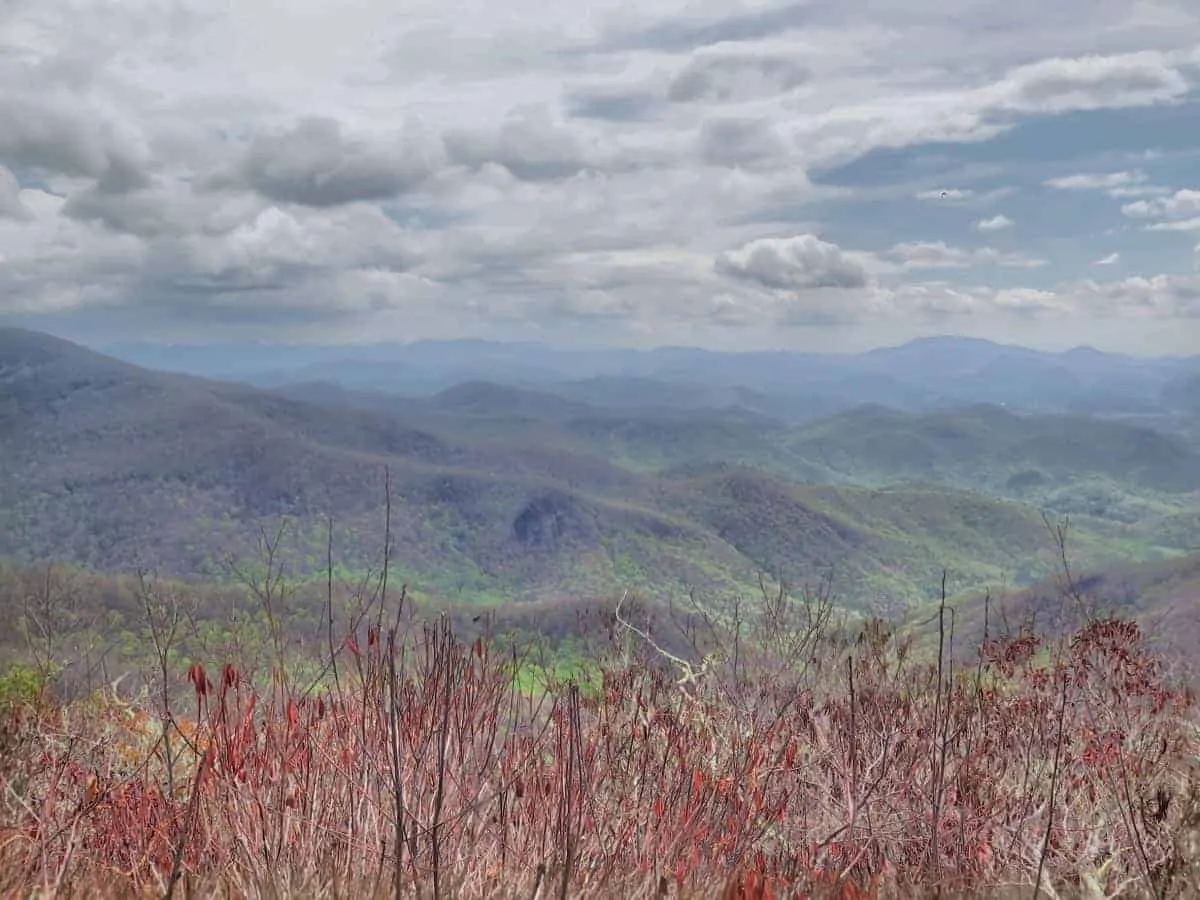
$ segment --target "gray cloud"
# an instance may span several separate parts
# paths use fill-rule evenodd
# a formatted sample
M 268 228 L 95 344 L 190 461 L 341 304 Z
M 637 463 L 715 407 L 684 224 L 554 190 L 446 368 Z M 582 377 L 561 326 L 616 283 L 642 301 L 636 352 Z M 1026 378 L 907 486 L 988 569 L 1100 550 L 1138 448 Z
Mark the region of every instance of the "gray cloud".
M 103 311 L 149 328 L 169 319 L 197 332 L 222 323 L 277 331 L 320 321 L 319 335 L 348 332 L 529 329 L 586 318 L 589 334 L 652 341 L 698 335 L 735 344 L 753 334 L 827 344 L 815 329 L 888 327 L 887 336 L 949 316 L 963 327 L 1089 312 L 1072 325 L 1085 341 L 1105 316 L 1130 326 L 1109 331 L 1122 341 L 1158 316 L 1182 315 L 1191 308 L 1178 281 L 1081 288 L 1035 226 L 1005 233 L 1004 250 L 953 247 L 942 240 L 997 212 L 992 202 L 1019 183 L 1021 222 L 1035 223 L 1047 189 L 1084 190 L 1086 174 L 1033 185 L 1019 158 L 971 165 L 944 142 L 983 142 L 1035 117 L 1179 102 L 1200 73 L 1196 14 L 1181 0 L 1159 0 L 1152 9 L 1120 3 L 972 3 L 951 19 L 931 0 L 780 3 L 737 12 L 652 1 L 634 6 L 603 0 L 589 11 L 514 0 L 502 8 L 413 0 L 402 18 L 380 1 L 314 8 L 282 25 L 272 5 L 246 0 L 237 11 L 173 3 L 146 9 L 82 0 L 74 5 L 9 3 L 0 63 L 0 313 Z M 1154 231 L 1192 231 L 1189 196 L 1111 174 L 1094 188 L 1135 201 L 1126 212 Z M 1159 167 L 1157 161 L 1099 154 L 1080 171 Z M 857 183 L 816 176 L 858 160 Z M 918 174 L 895 175 L 888 160 L 923 159 Z M 1122 249 L 1122 266 L 1141 266 L 1141 249 Z M 849 250 L 814 237 L 833 233 Z
M 568 91 L 565 100 L 566 109 L 572 117 L 620 122 L 650 121 L 662 115 L 668 104 L 692 105 L 740 103 L 784 94 L 808 82 L 813 77 L 810 69 L 789 55 L 766 51 L 737 53 L 721 50 L 698 53 L 672 74 L 660 71 L 635 83 L 614 85 L 596 84 Z
M 804 1 L 743 13 L 712 17 L 696 16 L 678 16 L 639 28 L 614 30 L 592 49 L 606 51 L 655 50 L 673 53 L 681 53 L 716 44 L 746 42 L 771 37 L 803 27 L 814 19 L 812 4 Z
M 104 306 L 135 302 L 129 293 L 146 261 L 146 247 L 142 241 L 132 236 L 115 234 L 92 225 L 60 217 L 63 199 L 36 189 L 24 191 L 22 202 L 29 215 L 18 219 L 0 217 L 0 314 L 67 313 L 91 306 Z
M 131 189 L 145 184 L 150 163 L 147 149 L 136 134 L 81 102 L 54 94 L 41 98 L 36 102 L 9 89 L 0 89 L 0 159 L 17 169 L 28 169 L 42 173 L 81 176 L 99 180 L 104 189 L 115 192 Z
M 33 215 L 20 198 L 20 186 L 14 174 L 4 166 L 0 164 L 0 216 L 23 221 L 31 219 Z
M 774 130 L 772 121 L 763 117 L 715 117 L 704 122 L 698 134 L 699 156 L 704 162 L 711 165 L 752 169 L 764 166 L 775 168 L 787 152 L 786 144 Z
M 653 119 L 663 106 L 663 99 L 653 91 L 635 88 L 595 88 L 574 91 L 566 97 L 566 106 L 569 115 L 575 118 L 604 120 L 615 122 L 639 122 Z
M 304 117 L 287 130 L 257 135 L 249 148 L 242 171 L 248 185 L 271 200 L 315 207 L 330 207 L 354 202 L 387 199 L 419 186 L 436 169 L 438 148 L 403 140 L 377 144 L 367 140 L 345 137 L 341 124 L 329 117 Z
M 707 102 L 736 102 L 789 91 L 807 82 L 812 76 L 811 71 L 796 60 L 780 55 L 733 54 L 732 53 L 696 55 L 671 81 L 667 93 L 669 99 L 676 103 Z
M 92 188 L 82 189 L 69 197 L 62 209 L 62 215 L 72 219 L 100 224 L 115 232 L 123 232 L 149 239 L 184 236 L 194 232 L 206 235 L 219 235 L 231 231 L 260 212 L 268 202 L 253 194 L 238 190 L 196 191 L 185 181 L 156 177 L 145 187 L 119 194 Z
M 518 179 L 535 182 L 560 180 L 600 166 L 596 159 L 575 132 L 554 122 L 544 108 L 525 108 L 508 117 L 497 129 L 478 128 L 453 130 L 446 137 L 447 151 L 452 162 L 478 169 L 490 164 L 502 166 Z

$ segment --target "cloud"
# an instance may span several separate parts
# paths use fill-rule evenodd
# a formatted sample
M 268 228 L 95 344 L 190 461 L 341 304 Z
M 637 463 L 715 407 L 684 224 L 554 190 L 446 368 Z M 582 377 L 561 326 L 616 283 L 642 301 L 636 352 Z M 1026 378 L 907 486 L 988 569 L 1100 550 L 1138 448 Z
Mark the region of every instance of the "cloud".
M 1189 92 L 1189 84 L 1179 68 L 1165 54 L 1147 51 L 1108 56 L 1093 54 L 1071 58 L 1048 59 L 1015 68 L 1000 82 L 988 90 L 997 109 L 1024 112 L 1048 113 L 1133 107 L 1179 99 Z
M 1109 188 L 1105 192 L 1109 197 L 1120 198 L 1159 196 L 1171 193 L 1170 189 L 1160 185 L 1148 184 L 1141 184 L 1137 185 L 1123 186 Z
M 1178 231 L 1185 232 L 1200 231 L 1200 217 L 1193 217 L 1193 218 L 1171 221 L 1156 222 L 1144 227 L 1146 231 Z
M 1102 283 L 1086 280 L 1069 285 L 1063 290 L 1071 296 L 1076 308 L 1083 310 L 1091 309 L 1102 314 L 1114 314 L 1129 318 L 1143 318 L 1161 320 L 1176 318 L 1193 320 L 1200 319 L 1200 276 L 1164 275 L 1149 276 L 1136 276 L 1113 282 Z
M 100 181 L 107 190 L 115 191 L 126 190 L 144 183 L 151 165 L 150 151 L 136 128 L 84 100 L 56 92 L 45 92 L 35 100 L 14 92 L 11 87 L 0 92 L 0 160 L 9 166 L 48 175 L 79 176 Z
M 847 256 L 837 245 L 826 242 L 811 234 L 803 234 L 788 238 L 761 238 L 719 255 L 716 263 L 717 271 L 732 278 L 753 283 L 769 289 L 800 290 L 819 288 L 859 288 L 867 285 L 868 275 L 863 265 Z
M 655 91 L 634 88 L 600 86 L 575 90 L 566 96 L 567 113 L 573 118 L 606 120 L 613 122 L 634 122 L 652 120 L 661 110 L 663 100 Z
M 452 162 L 478 170 L 490 165 L 501 166 L 518 179 L 525 181 L 558 181 L 590 170 L 598 171 L 608 167 L 597 147 L 585 141 L 578 133 L 555 121 L 546 107 L 527 107 L 513 112 L 498 128 L 468 128 L 454 129 L 447 134 L 446 141 L 449 157 Z
M 368 139 L 347 137 L 340 122 L 326 117 L 306 117 L 287 129 L 256 135 L 240 169 L 248 186 L 270 200 L 316 207 L 331 207 L 360 201 L 389 199 L 418 186 L 437 169 L 440 148 L 430 143 L 423 146 L 417 138 L 403 138 L 374 142 Z
M 653 50 L 680 53 L 720 44 L 749 42 L 803 27 L 809 22 L 810 14 L 806 4 L 793 2 L 748 11 L 707 16 L 701 11 L 630 27 L 615 26 L 594 49 L 605 51 Z
M 998 215 L 975 222 L 975 228 L 982 232 L 989 232 L 1002 230 L 1010 228 L 1014 225 L 1014 221 L 999 213 Z
M 897 260 L 905 270 L 949 268 L 969 268 L 973 266 L 990 264 L 1012 268 L 1036 268 L 1046 265 L 1045 260 L 1027 257 L 1013 253 L 1004 253 L 991 248 L 964 249 L 948 246 L 945 242 L 911 242 L 894 245 L 886 254 Z
M 707 52 L 695 55 L 671 80 L 666 93 L 668 99 L 676 103 L 693 103 L 701 101 L 721 103 L 740 102 L 787 92 L 808 82 L 812 76 L 811 71 L 796 59 L 781 54 L 775 55 L 747 53 Z
M 989 317 L 1009 315 L 1021 318 L 1056 318 L 1067 322 L 1090 316 L 1125 323 L 1124 327 L 1133 328 L 1139 320 L 1149 323 L 1186 319 L 1185 330 L 1200 327 L 1200 276 L 1161 276 L 1135 277 L 1109 282 L 1099 282 L 1089 279 L 1062 283 L 1052 288 L 998 288 L 987 286 L 961 287 L 939 283 L 907 285 L 891 293 L 894 314 L 920 314 L 935 317 Z
M 1184 189 L 1177 191 L 1169 197 L 1138 201 L 1122 206 L 1121 211 L 1127 216 L 1134 218 L 1180 218 L 1200 213 L 1200 190 Z
M 1159 311 L 1188 310 L 1179 282 L 1151 282 L 1151 288 L 1081 288 L 1090 260 L 1050 251 L 1038 204 L 1054 203 L 1055 240 L 1079 240 L 1115 225 L 1052 192 L 1095 190 L 1116 198 L 1110 217 L 1157 231 L 1192 231 L 1188 196 L 1158 186 L 1184 182 L 1182 139 L 1199 74 L 1197 16 L 1183 0 L 1138 4 L 973 4 L 951 19 L 931 0 L 821 4 L 758 0 L 743 6 L 600 0 L 587 10 L 515 0 L 503 7 L 411 1 L 402 17 L 380 0 L 303 8 L 281 28 L 276 7 L 258 0 L 228 7 L 193 2 L 33 4 L 7 4 L 0 46 L 0 315 L 95 310 L 150 334 L 171 327 L 200 334 L 224 325 L 247 333 L 383 336 L 570 333 L 582 321 L 594 340 L 791 341 L 824 350 L 838 333 L 885 338 L 948 321 L 1005 335 L 1036 317 L 1076 315 L 1080 340 L 1099 333 L 1096 316 L 1145 318 L 1138 290 L 1156 292 Z M 1004 250 L 954 246 L 995 212 L 1006 195 L 1023 227 L 1005 234 Z M 1161 263 L 1153 248 L 1121 246 L 1122 264 L 1152 274 Z M 1086 131 L 1086 153 L 1055 140 Z M 1114 327 L 1120 341 L 1151 341 Z
M 146 245 L 132 235 L 116 234 L 96 225 L 66 219 L 60 215 L 64 202 L 62 198 L 38 189 L 22 189 L 17 196 L 27 215 L 17 218 L 0 217 L 0 314 L 67 313 L 87 307 L 117 305 L 130 302 L 130 294 L 146 261 Z
M 788 152 L 786 143 L 774 130 L 771 121 L 765 118 L 737 117 L 721 117 L 708 120 L 702 124 L 698 137 L 700 158 L 709 165 L 753 170 L 760 167 L 775 168 Z
M 228 233 L 257 215 L 271 203 L 257 194 L 238 189 L 197 191 L 189 181 L 178 178 L 156 177 L 143 187 L 116 195 L 95 187 L 81 188 L 67 198 L 60 211 L 62 217 L 101 225 L 114 232 L 123 232 L 152 240 L 198 233 L 211 236 Z
M 984 286 L 960 287 L 936 283 L 908 285 L 891 292 L 893 314 L 900 316 L 920 316 L 930 321 L 945 318 L 955 319 L 1009 315 L 1021 318 L 1034 318 L 1063 314 L 1068 304 L 1056 291 L 1030 288 L 1012 288 L 998 289 Z
M 1046 180 L 1044 184 L 1050 187 L 1062 190 L 1106 190 L 1126 188 L 1143 184 L 1147 179 L 1146 173 L 1139 170 L 1130 170 L 1102 174 L 1092 173 L 1083 173 Z
M 1092 265 L 1103 266 L 1107 266 L 1115 264 L 1120 260 L 1120 254 L 1115 251 L 1101 258 L 1094 261 Z
M 32 218 L 32 213 L 24 204 L 20 196 L 20 187 L 14 174 L 4 166 L 0 166 L 0 218 L 7 218 L 24 221 Z
M 406 241 L 406 234 L 379 211 L 366 207 L 349 208 L 332 215 L 319 215 L 298 210 L 287 211 L 272 205 L 253 218 L 220 237 L 192 235 L 172 246 L 183 258 L 172 261 L 185 263 L 190 282 L 204 281 L 216 286 L 237 289 L 247 286 L 285 284 L 295 281 L 288 271 L 376 269 L 406 272 L 415 262 L 418 256 Z M 164 273 L 169 281 L 171 269 Z
M 657 69 L 650 75 L 635 82 L 593 83 L 567 90 L 565 104 L 568 114 L 575 118 L 627 122 L 650 121 L 665 114 L 671 105 L 690 106 L 706 110 L 716 106 L 730 106 L 786 94 L 808 83 L 813 73 L 790 53 L 761 49 L 754 52 L 735 52 L 705 48 L 696 53 L 674 72 Z

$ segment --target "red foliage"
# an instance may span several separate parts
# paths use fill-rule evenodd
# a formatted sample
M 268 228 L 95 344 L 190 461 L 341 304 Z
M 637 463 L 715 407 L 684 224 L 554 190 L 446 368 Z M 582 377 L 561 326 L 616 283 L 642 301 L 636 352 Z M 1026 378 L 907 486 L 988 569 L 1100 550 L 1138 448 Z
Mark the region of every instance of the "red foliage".
M 964 890 L 1027 877 L 1049 827 L 1047 868 L 1067 880 L 1094 860 L 1112 859 L 1104 875 L 1112 885 L 1171 852 L 1168 811 L 1181 785 L 1172 781 L 1171 762 L 1196 752 L 1193 735 L 1180 718 L 1191 698 L 1171 688 L 1132 624 L 1106 619 L 1080 628 L 1062 656 L 1037 665 L 1042 642 L 1029 631 L 984 646 L 978 670 L 950 671 L 939 683 L 934 667 L 889 658 L 881 640 L 866 641 L 817 681 L 766 666 L 685 694 L 660 670 L 607 669 L 595 696 L 565 687 L 536 702 L 514 690 L 511 659 L 495 656 L 485 641 L 460 646 L 445 626 L 426 628 L 405 656 L 372 631 L 365 651 L 346 641 L 357 667 L 351 687 L 311 698 L 259 691 L 229 664 L 215 687 L 199 663 L 187 670 L 199 710 L 189 753 L 178 750 L 168 779 L 161 747 L 149 754 L 160 762 L 127 771 L 103 743 L 85 760 L 74 743 L 52 739 L 55 719 L 48 711 L 19 771 L 30 802 L 0 832 L 5 862 L 26 885 L 73 873 L 102 873 L 139 891 L 160 882 L 178 862 L 183 873 L 211 877 L 281 866 L 327 865 L 339 878 L 374 877 L 396 867 L 409 885 L 426 885 L 451 862 L 471 884 L 533 877 L 540 867 L 569 866 L 575 878 L 617 879 L 644 872 L 659 890 L 715 885 L 726 900 L 765 900 L 790 896 L 875 898 L 886 884 L 945 885 Z

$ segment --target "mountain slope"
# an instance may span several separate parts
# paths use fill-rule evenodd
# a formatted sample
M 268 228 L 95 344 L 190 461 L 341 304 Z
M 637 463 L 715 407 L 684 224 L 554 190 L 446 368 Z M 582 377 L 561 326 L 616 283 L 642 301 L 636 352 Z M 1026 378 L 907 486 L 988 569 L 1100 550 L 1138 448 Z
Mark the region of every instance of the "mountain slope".
M 1053 628 L 1058 623 L 1077 623 L 1082 614 L 1105 616 L 1110 614 L 1138 621 L 1147 637 L 1186 664 L 1192 677 L 1200 676 L 1195 659 L 1195 649 L 1200 640 L 1200 552 L 1179 558 L 1151 563 L 1116 562 L 1096 567 L 1074 566 L 1069 591 L 1062 572 L 1019 590 L 993 594 L 987 604 L 987 631 L 993 637 L 1005 627 L 1014 632 L 1024 621 L 1033 620 L 1043 628 Z M 985 599 L 979 592 L 968 592 L 956 600 L 956 630 L 962 640 L 963 656 L 968 659 L 985 634 Z M 911 618 L 916 622 L 928 613 L 928 608 L 915 608 Z M 927 631 L 920 634 L 921 643 L 928 647 L 932 642 Z
M 799 430 L 788 441 L 789 450 L 850 479 L 875 478 L 879 480 L 917 479 L 1020 491 L 1021 485 L 1101 476 L 1146 489 L 1167 492 L 1186 492 L 1200 489 L 1200 453 L 1180 440 L 1150 429 L 1120 422 L 1078 416 L 1021 414 L 988 404 L 915 416 L 876 406 L 863 406 Z

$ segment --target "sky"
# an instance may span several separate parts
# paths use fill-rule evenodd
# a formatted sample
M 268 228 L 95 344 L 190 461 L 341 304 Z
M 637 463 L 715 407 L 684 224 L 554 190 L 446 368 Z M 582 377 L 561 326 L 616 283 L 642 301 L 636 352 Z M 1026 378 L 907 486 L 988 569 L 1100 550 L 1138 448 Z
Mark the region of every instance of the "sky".
M 471 0 L 180 0 L 0 0 L 0 321 L 87 340 L 274 340 L 330 343 L 475 337 L 560 344 L 854 351 L 934 334 L 960 334 L 1051 349 L 1084 345 L 1141 355 L 1200 352 L 1200 5 L 1188 0 L 854 0 L 538 3 Z

